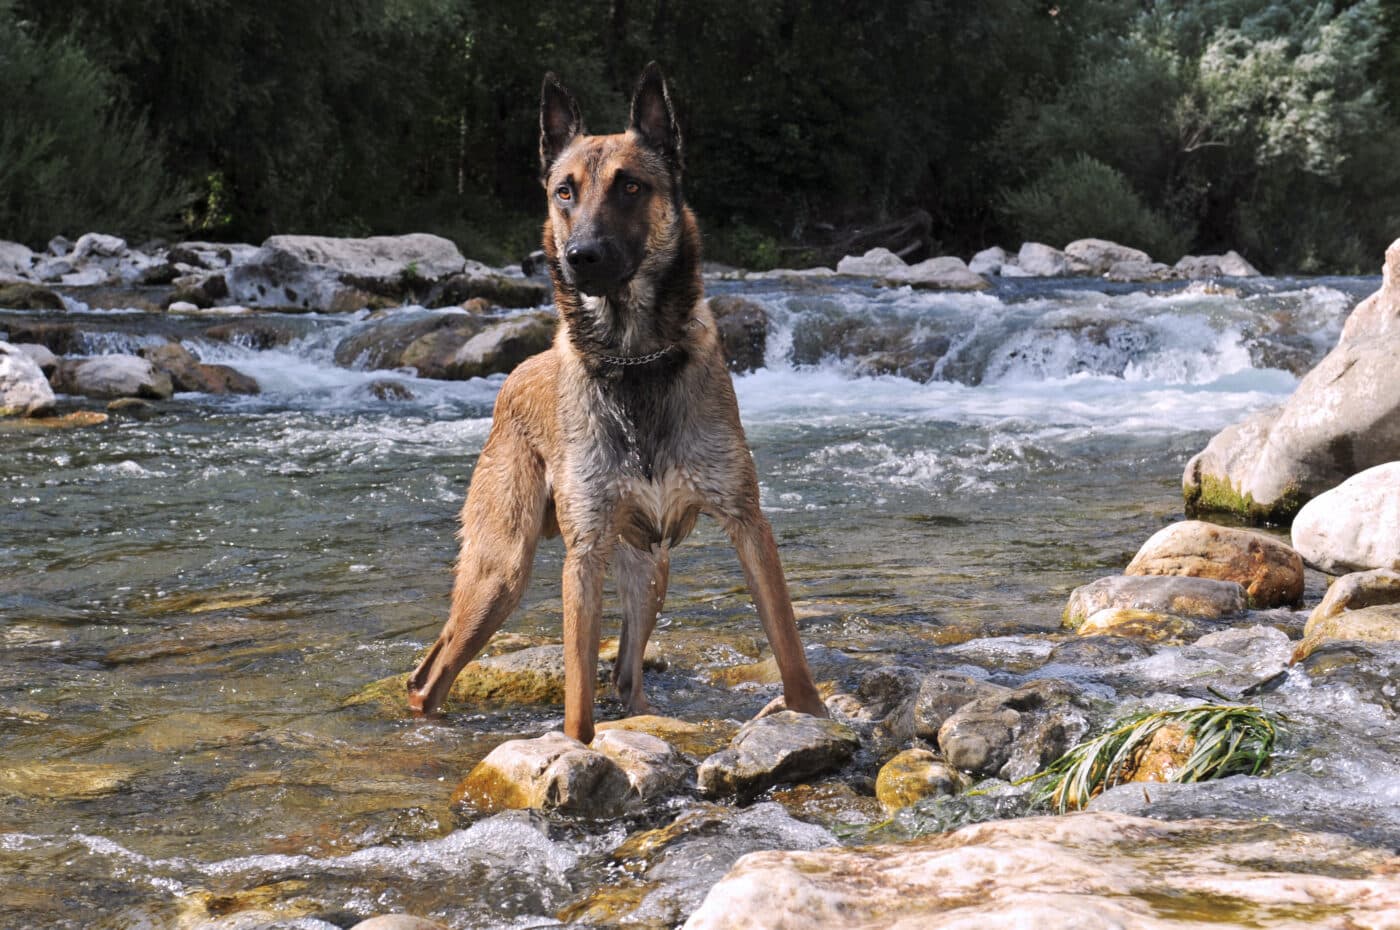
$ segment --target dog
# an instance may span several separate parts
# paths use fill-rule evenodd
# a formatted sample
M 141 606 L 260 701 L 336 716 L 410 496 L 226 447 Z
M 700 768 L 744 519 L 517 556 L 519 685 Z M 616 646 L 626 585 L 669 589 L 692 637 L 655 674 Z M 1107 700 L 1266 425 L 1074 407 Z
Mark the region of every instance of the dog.
M 565 733 L 588 744 L 594 736 L 593 707 L 605 570 L 614 565 L 623 618 L 612 684 L 629 714 L 646 713 L 641 661 L 666 593 L 671 548 L 688 536 L 702 512 L 718 520 L 732 541 L 781 674 L 786 708 L 826 717 L 802 647 L 772 530 L 760 507 L 757 479 L 714 320 L 703 297 L 698 226 L 682 195 L 683 145 L 665 79 L 654 61 L 643 71 L 632 100 L 629 127 L 616 135 L 587 135 L 576 100 L 551 72 L 543 80 L 540 121 L 541 177 L 549 203 L 542 239 L 560 321 L 551 348 L 525 361 L 507 378 L 495 402 L 492 427 L 476 466 L 461 515 L 460 548 L 448 621 L 407 684 L 409 704 L 418 714 L 435 714 L 461 669 L 481 650 L 518 604 L 526 588 L 538 539 L 562 534 L 566 548 L 562 585 L 565 652 Z

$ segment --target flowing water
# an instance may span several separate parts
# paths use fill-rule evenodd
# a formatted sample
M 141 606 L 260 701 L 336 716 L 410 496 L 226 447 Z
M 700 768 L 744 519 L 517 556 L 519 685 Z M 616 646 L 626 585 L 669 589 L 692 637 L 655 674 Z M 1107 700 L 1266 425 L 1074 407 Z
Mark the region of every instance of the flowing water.
M 482 819 L 448 805 L 454 784 L 499 741 L 559 727 L 560 707 L 475 707 L 424 723 L 396 707 L 346 702 L 373 681 L 409 670 L 442 624 L 449 591 L 455 520 L 501 379 L 448 383 L 336 366 L 335 344 L 374 321 L 362 316 L 277 318 L 296 338 L 274 349 L 206 339 L 207 318 L 88 311 L 70 308 L 87 352 L 125 351 L 175 335 L 204 360 L 232 364 L 262 383 L 260 397 L 178 396 L 149 421 L 118 419 L 84 430 L 4 430 L 0 441 L 0 927 L 186 927 L 249 907 L 346 926 L 374 913 L 405 910 L 468 928 L 553 926 L 578 903 L 633 882 L 613 852 L 632 830 L 706 813 L 685 799 L 636 821 L 586 825 L 519 812 Z M 1061 610 L 1071 588 L 1121 569 L 1149 534 L 1181 515 L 1181 467 L 1218 429 L 1285 396 L 1334 341 L 1347 312 L 1377 278 L 1236 281 L 1230 288 L 1113 286 L 1089 282 L 1012 282 L 988 294 L 943 294 L 842 283 L 711 283 L 765 304 L 773 322 L 766 369 L 735 379 L 743 417 L 813 663 L 839 677 L 888 664 L 954 668 L 1007 683 L 1047 676 L 1075 679 L 1108 702 L 1158 706 L 1218 688 L 1232 694 L 1280 669 L 1290 649 L 1280 631 L 1209 646 L 1165 647 L 1110 669 L 1054 661 Z M 1276 776 L 1174 792 L 1170 815 L 1273 816 L 1394 845 L 1400 840 L 1400 740 L 1394 732 L 1394 685 L 1366 686 L 1394 673 L 1383 655 L 1346 685 L 1322 688 L 1298 671 L 1267 697 L 1293 720 Z M 732 552 L 713 525 L 703 524 L 673 558 L 671 593 L 656 637 L 671 665 L 646 679 L 656 711 L 688 719 L 748 718 L 777 692 L 770 684 L 720 684 L 715 670 L 761 659 L 762 635 Z M 812 848 L 882 819 L 859 799 L 795 818 L 772 802 L 730 815 L 652 865 L 629 920 L 664 927 L 684 918 L 737 854 L 760 847 Z M 526 602 L 507 628 L 515 645 L 558 641 L 562 548 L 543 545 Z M 1297 634 L 1305 614 L 1276 610 L 1254 620 Z M 966 803 L 928 816 L 999 816 L 992 802 Z M 413 399 L 383 400 L 370 388 L 387 379 L 408 388 Z M 0 330 L 46 316 L 0 312 Z

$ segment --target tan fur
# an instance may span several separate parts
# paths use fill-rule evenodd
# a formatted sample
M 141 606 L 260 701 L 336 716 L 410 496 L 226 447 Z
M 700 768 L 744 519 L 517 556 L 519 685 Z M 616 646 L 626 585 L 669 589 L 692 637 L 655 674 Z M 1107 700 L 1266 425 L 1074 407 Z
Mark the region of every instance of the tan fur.
M 560 154 L 544 178 L 547 192 L 569 179 L 575 193 L 567 211 L 552 203 L 543 238 L 552 260 L 561 322 L 552 348 L 526 361 L 508 377 L 496 402 L 490 434 L 478 462 L 461 516 L 461 545 L 449 618 L 439 638 L 409 679 L 409 703 L 419 713 L 435 713 L 462 667 L 478 653 L 517 605 L 527 585 L 537 541 L 543 535 L 562 534 L 566 548 L 563 583 L 566 684 L 565 733 L 588 743 L 593 737 L 594 683 L 601 623 L 603 575 L 610 562 L 615 567 L 623 620 L 614 686 L 631 714 L 649 709 L 642 690 L 642 657 L 666 593 L 671 547 L 687 537 L 701 512 L 718 519 L 736 548 L 752 597 L 780 668 L 788 708 L 825 716 L 803 652 L 771 528 L 760 509 L 757 482 L 713 318 L 699 294 L 698 236 L 693 217 L 671 194 L 672 174 L 635 131 L 609 136 L 576 136 Z M 644 253 L 622 291 L 610 297 L 583 297 L 559 276 L 559 260 L 574 223 L 618 224 L 605 193 L 622 172 L 650 185 L 650 201 L 620 232 L 645 243 Z M 660 338 L 674 338 L 685 360 L 642 394 L 666 429 L 631 421 L 612 388 L 616 375 L 579 348 L 569 320 L 620 319 L 606 334 L 621 355 L 657 350 Z M 678 308 L 654 303 L 668 271 L 684 260 L 693 280 L 694 303 L 683 307 L 673 336 L 658 335 L 654 321 Z M 648 428 L 666 435 L 648 446 L 633 434 Z

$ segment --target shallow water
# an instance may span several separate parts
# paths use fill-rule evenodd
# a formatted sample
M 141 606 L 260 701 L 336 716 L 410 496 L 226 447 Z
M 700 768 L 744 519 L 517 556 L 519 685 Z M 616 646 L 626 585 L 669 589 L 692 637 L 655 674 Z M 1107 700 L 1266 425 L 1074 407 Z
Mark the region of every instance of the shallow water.
M 371 681 L 411 669 L 446 612 L 456 517 L 501 379 L 451 383 L 336 367 L 334 345 L 370 321 L 362 317 L 287 317 L 299 338 L 263 352 L 203 337 L 215 320 L 101 312 L 71 311 L 90 352 L 126 351 L 156 335 L 176 335 L 205 360 L 232 363 L 264 386 L 254 399 L 180 395 L 151 421 L 114 420 L 89 430 L 0 433 L 0 754 L 0 927 L 178 927 L 256 904 L 345 925 L 380 911 L 407 910 L 463 927 L 542 927 L 601 887 L 630 882 L 610 853 L 632 829 L 672 820 L 689 802 L 634 822 L 588 826 L 517 813 L 479 820 L 447 806 L 453 785 L 500 740 L 559 727 L 560 708 L 477 708 L 426 723 L 372 704 L 344 705 Z M 962 668 L 1010 682 L 1048 674 L 1074 678 L 1112 702 L 1237 690 L 1272 674 L 1287 647 L 1194 654 L 1176 646 L 1114 670 L 1045 667 L 1070 589 L 1121 568 L 1152 531 L 1181 516 L 1180 471 L 1215 430 L 1283 397 L 1334 341 L 1347 312 L 1377 278 L 1239 281 L 1232 290 L 1027 281 L 975 296 L 840 284 L 713 284 L 764 302 L 774 321 L 766 369 L 736 379 L 744 421 L 807 641 L 842 678 L 885 664 Z M 1281 814 L 1382 842 L 1400 842 L 1394 712 L 1359 692 L 1321 691 L 1298 671 L 1268 699 L 1296 717 L 1281 778 L 1223 791 L 1184 785 L 1171 813 Z M 719 686 L 711 672 L 760 658 L 761 631 L 731 551 L 712 525 L 703 524 L 673 560 L 671 591 L 657 636 L 671 668 L 648 674 L 648 693 L 660 714 L 747 719 L 776 693 L 774 685 Z M 680 849 L 649 867 L 644 925 L 674 924 L 742 850 L 834 841 L 812 831 L 871 819 L 855 811 L 812 826 L 766 806 L 731 830 L 706 869 Z M 525 605 L 507 627 L 520 643 L 558 641 L 560 549 L 543 545 Z M 377 400 L 369 385 L 388 378 L 411 389 L 412 401 Z M 1297 635 L 1304 615 L 1276 610 L 1266 620 Z M 1284 804 L 1316 782 L 1322 803 Z M 0 312 L 0 330 L 39 315 Z

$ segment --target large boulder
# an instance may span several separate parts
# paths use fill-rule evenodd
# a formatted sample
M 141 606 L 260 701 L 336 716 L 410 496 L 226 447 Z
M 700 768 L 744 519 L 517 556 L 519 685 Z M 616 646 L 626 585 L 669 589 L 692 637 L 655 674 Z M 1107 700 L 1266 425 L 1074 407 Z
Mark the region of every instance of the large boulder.
M 968 269 L 974 273 L 986 275 L 999 275 L 1002 269 L 1011 259 L 1007 252 L 998 245 L 976 252 L 968 263 Z
M 910 266 L 898 255 L 883 247 L 876 247 L 860 256 L 846 256 L 837 263 L 837 274 L 874 277 L 892 284 L 906 284 L 921 288 L 959 290 L 971 290 L 984 289 L 990 286 L 984 277 L 969 269 L 966 263 L 956 256 L 945 256 L 930 258 Z
M 532 808 L 596 817 L 613 816 L 623 810 L 633 789 L 624 771 L 609 757 L 560 732 L 551 732 L 535 739 L 508 741 L 495 748 L 468 775 L 454 792 L 453 803 L 465 801 L 484 811 Z
M 31 272 L 36 259 L 32 250 L 20 243 L 0 240 L 0 277 L 15 275 L 20 276 L 28 276 Z
M 665 741 L 653 735 L 638 731 L 619 728 L 611 728 L 597 733 L 591 745 L 592 749 L 607 756 L 623 770 L 631 786 L 633 796 L 644 801 L 663 796 L 680 790 L 687 782 L 691 769 L 682 756 Z
M 761 305 L 753 301 L 734 296 L 714 296 L 708 301 L 711 312 L 715 319 L 725 357 L 731 372 L 744 373 L 764 367 L 765 363 L 769 321 L 767 313 Z
M 550 301 L 552 292 L 551 286 L 546 282 L 505 274 L 474 261 L 468 261 L 465 270 L 445 278 L 430 290 L 424 304 L 434 308 L 465 305 L 475 300 L 484 300 L 495 306 L 519 309 L 537 307 Z
M 836 270 L 838 274 L 855 276 L 886 277 L 903 271 L 909 267 L 906 262 L 887 248 L 876 247 L 859 256 L 849 255 L 842 258 L 837 264 Z
M 52 377 L 52 385 L 59 392 L 100 399 L 113 399 L 121 397 L 140 397 L 154 399 L 169 399 L 174 390 L 170 377 L 163 372 L 157 371 L 151 362 L 137 356 L 116 354 L 63 360 Z
M 698 770 L 698 789 L 707 797 L 735 796 L 746 800 L 779 783 L 800 781 L 838 768 L 850 759 L 859 745 L 859 739 L 849 727 L 835 721 L 789 711 L 781 712 L 750 721 L 742 727 L 728 748 L 705 759 Z
M 1149 255 L 1145 252 L 1107 240 L 1094 238 L 1084 238 L 1069 243 L 1064 250 L 1065 254 L 1086 266 L 1086 273 L 1097 276 L 1106 275 L 1114 265 L 1121 262 L 1130 262 L 1151 265 L 1152 261 Z
M 1292 527 L 1293 543 L 1307 562 L 1328 573 L 1339 574 L 1377 569 L 1400 569 L 1400 460 L 1367 469 L 1314 498 L 1299 511 Z
M 46 288 L 24 282 L 6 283 L 0 282 L 0 308 L 16 310 L 65 310 L 65 305 L 61 297 L 53 291 Z
M 1267 608 L 1297 604 L 1304 593 L 1303 562 L 1297 552 L 1275 538 L 1247 530 L 1224 527 L 1201 521 L 1182 521 L 1161 529 L 1146 542 L 1125 570 L 1126 575 L 1170 575 L 1196 577 L 1235 582 L 1244 587 L 1252 607 Z
M 247 306 L 295 308 L 331 312 L 351 311 L 380 302 L 396 303 L 412 295 L 426 292 L 445 278 L 463 271 L 467 262 L 453 243 L 441 237 L 421 234 L 350 239 L 313 236 L 272 236 L 248 259 L 230 267 L 224 275 L 232 301 Z
M 1231 250 L 1222 255 L 1184 256 L 1176 262 L 1174 269 L 1180 276 L 1192 279 L 1197 279 L 1221 277 L 1256 277 L 1261 274 L 1254 266 L 1236 252 Z
M 1041 678 L 1003 694 L 976 700 L 962 707 L 941 725 L 937 742 L 948 764 L 975 777 L 996 777 L 1012 781 L 1030 776 L 1074 746 L 1089 729 L 1089 702 L 1083 692 L 1070 682 Z
M 1288 522 L 1306 502 L 1364 469 L 1400 459 L 1400 367 L 1394 364 L 1400 356 L 1400 243 L 1398 239 L 1387 251 L 1382 288 L 1355 308 L 1336 347 L 1304 378 L 1284 406 L 1257 414 L 1217 434 L 1203 451 L 1189 461 L 1182 480 L 1188 512 L 1226 511 L 1260 522 Z
M 740 859 L 684 925 L 687 930 L 901 930 L 932 926 L 946 930 L 1008 930 L 1021 927 L 1048 930 L 1168 930 L 1210 926 L 1222 930 L 1296 930 L 1300 928 L 1390 928 L 1400 905 L 1400 855 L 1332 834 L 1304 833 L 1270 823 L 1198 819 L 1168 822 L 1101 811 L 1064 816 L 1011 819 L 973 825 L 908 843 L 852 848 L 757 852 Z
M 1016 264 L 1022 275 L 1040 277 L 1057 277 L 1070 275 L 1073 271 L 1069 257 L 1063 252 L 1043 243 L 1027 242 L 1022 245 L 1019 251 Z
M 404 364 L 416 369 L 420 377 L 448 380 L 463 380 L 509 372 L 528 358 L 549 348 L 553 340 L 556 319 L 549 313 L 537 313 L 498 321 L 453 347 L 437 339 L 433 344 L 436 351 L 418 356 L 413 351 L 421 344 L 417 341 L 405 351 Z
M 1244 588 L 1236 582 L 1174 575 L 1152 576 L 1123 575 L 1105 577 L 1075 589 L 1071 594 L 1063 615 L 1064 626 L 1077 629 L 1091 616 L 1105 609 L 1131 609 L 1198 619 L 1216 620 L 1243 612 L 1247 607 L 1247 595 Z
M 0 416 L 35 416 L 50 412 L 55 405 L 55 396 L 48 381 L 39 365 L 24 351 L 7 342 L 0 342 Z
M 404 356 L 409 347 L 419 340 L 443 330 L 451 331 L 451 335 L 435 336 L 434 340 L 447 339 L 459 347 L 486 327 L 488 320 L 477 313 L 446 312 L 425 315 L 390 312 L 382 319 L 373 320 L 355 329 L 336 346 L 334 355 L 337 365 L 365 370 L 392 369 L 406 367 Z
M 260 387 L 254 379 L 226 365 L 204 364 L 178 342 L 172 342 L 157 346 L 139 349 L 140 356 L 151 362 L 156 368 L 169 376 L 175 391 L 213 394 L 260 394 Z

